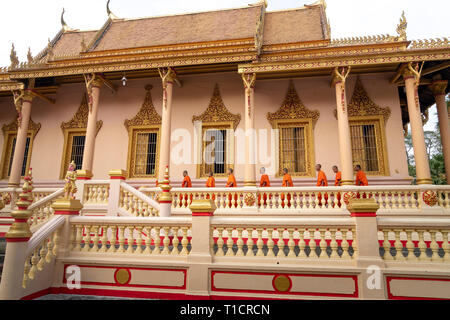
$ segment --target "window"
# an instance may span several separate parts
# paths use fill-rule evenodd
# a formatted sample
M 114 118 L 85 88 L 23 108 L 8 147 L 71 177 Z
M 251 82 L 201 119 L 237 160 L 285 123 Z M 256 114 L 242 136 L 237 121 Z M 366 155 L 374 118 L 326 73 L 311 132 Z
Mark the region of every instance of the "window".
M 287 168 L 292 175 L 301 176 L 310 175 L 312 155 L 312 148 L 310 140 L 310 124 L 306 122 L 304 123 L 278 123 L 279 135 L 279 148 L 280 152 L 279 167 L 279 175 L 283 175 L 283 169 Z
M 201 156 L 202 161 L 200 166 L 199 177 L 207 177 L 212 170 L 215 176 L 225 177 L 229 168 L 233 168 L 232 164 L 233 158 L 233 154 L 232 149 L 234 149 L 234 132 L 229 124 L 220 126 L 214 125 L 202 125 L 202 152 Z
M 6 158 L 5 156 L 6 161 L 3 167 L 2 178 L 8 178 L 11 172 L 14 154 L 15 148 L 17 132 L 7 134 L 6 140 Z M 21 174 L 22 177 L 26 175 L 27 171 L 28 171 L 31 153 L 30 150 L 31 140 L 32 138 L 30 132 L 27 137 L 25 148 L 24 155 L 22 163 Z
M 352 148 L 353 165 L 359 164 L 366 173 L 370 175 L 386 175 L 385 163 L 384 140 L 380 123 L 380 120 L 363 120 L 361 121 L 350 121 L 350 129 Z
M 61 168 L 60 178 L 64 179 L 66 173 L 69 165 L 73 160 L 76 165 L 76 170 L 81 170 L 83 161 L 84 149 L 85 143 L 86 129 L 82 129 L 66 129 L 64 133 L 65 133 L 65 142 L 64 147 L 63 158 Z
M 132 129 L 129 154 L 129 163 L 128 167 L 129 177 L 134 178 L 153 178 L 157 176 L 158 163 L 159 159 L 159 125 L 158 127 L 146 128 L 136 128 Z

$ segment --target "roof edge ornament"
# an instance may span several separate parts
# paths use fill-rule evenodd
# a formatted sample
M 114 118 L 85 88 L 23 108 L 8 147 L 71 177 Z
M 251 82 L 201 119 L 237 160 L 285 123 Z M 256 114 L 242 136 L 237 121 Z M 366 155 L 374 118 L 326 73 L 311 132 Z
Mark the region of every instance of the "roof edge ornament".
M 407 37 L 406 33 L 407 23 L 404 10 L 402 13 L 399 24 L 398 23 L 397 28 L 398 40 L 401 41 L 407 41 Z
M 19 65 L 19 61 L 14 45 L 14 43 L 12 43 L 12 46 L 10 56 L 10 62 L 11 60 L 10 68 L 15 68 Z
M 107 3 L 106 7 L 107 11 L 107 13 L 108 17 L 112 20 L 114 19 L 118 19 L 118 17 L 111 11 L 109 6 L 110 0 L 108 0 Z
M 64 17 L 65 9 L 63 8 L 61 15 L 61 21 L 62 29 L 64 32 L 74 30 L 68 26 L 64 19 Z

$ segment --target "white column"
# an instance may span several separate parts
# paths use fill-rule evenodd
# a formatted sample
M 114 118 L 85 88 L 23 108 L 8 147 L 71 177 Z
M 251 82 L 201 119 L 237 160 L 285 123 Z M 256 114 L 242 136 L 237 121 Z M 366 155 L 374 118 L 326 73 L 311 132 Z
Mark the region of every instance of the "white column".
M 338 135 L 340 155 L 340 164 L 342 175 L 341 185 L 354 185 L 353 176 L 353 165 L 350 130 L 348 119 L 348 112 L 345 87 L 346 89 L 346 80 L 350 71 L 350 67 L 343 67 L 341 68 L 336 68 L 333 73 L 332 83 L 335 87 L 336 95 L 336 101 L 338 128 Z
M 256 166 L 255 162 L 256 160 L 255 153 L 255 141 L 254 118 L 255 111 L 254 98 L 254 89 L 256 78 L 256 74 L 255 73 L 251 74 L 243 74 L 242 77 L 244 85 L 245 91 L 245 157 L 244 180 L 244 186 L 256 186 Z

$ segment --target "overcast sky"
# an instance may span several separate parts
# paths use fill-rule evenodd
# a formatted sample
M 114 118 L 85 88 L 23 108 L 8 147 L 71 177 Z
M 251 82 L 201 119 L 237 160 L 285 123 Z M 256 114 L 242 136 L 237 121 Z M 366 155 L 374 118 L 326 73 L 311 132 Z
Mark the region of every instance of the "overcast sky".
M 29 46 L 34 56 L 46 46 L 48 38 L 53 38 L 61 28 L 60 17 L 63 6 L 66 12 L 65 20 L 70 27 L 83 30 L 99 29 L 107 19 L 106 8 L 106 0 L 0 0 L 0 66 L 6 66 L 10 64 L 9 56 L 12 42 L 14 42 L 20 61 L 26 61 L 26 55 Z M 450 36 L 450 20 L 448 16 L 450 9 L 450 0 L 327 0 L 327 14 L 331 24 L 332 38 L 364 35 L 389 34 L 394 35 L 402 11 L 404 9 L 408 24 L 407 33 L 409 39 L 445 37 Z M 130 18 L 203 11 L 246 6 L 250 3 L 255 3 L 259 0 L 224 0 L 220 1 L 204 0 L 111 0 L 110 7 L 113 13 L 120 18 Z M 269 0 L 268 11 L 300 7 L 306 4 L 314 3 L 314 0 Z

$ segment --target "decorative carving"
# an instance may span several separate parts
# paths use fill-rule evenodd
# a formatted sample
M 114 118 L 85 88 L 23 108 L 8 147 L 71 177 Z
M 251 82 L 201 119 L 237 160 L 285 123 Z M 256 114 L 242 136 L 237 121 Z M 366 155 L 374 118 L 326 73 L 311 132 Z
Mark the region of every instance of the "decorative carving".
M 248 115 L 250 118 L 251 114 L 251 94 L 254 88 L 256 80 L 256 73 L 252 73 L 254 74 L 242 74 L 243 84 L 244 82 L 245 93 L 247 100 Z
M 53 47 L 53 45 L 50 39 L 51 38 L 48 38 L 47 53 L 47 61 L 52 60 L 54 56 Z
M 357 198 L 357 194 L 351 191 L 350 191 L 343 193 L 343 200 L 346 205 L 348 205 L 350 200 L 351 199 L 355 199 Z
M 233 121 L 233 128 L 236 129 L 241 119 L 241 114 L 232 114 L 225 106 L 222 99 L 219 88 L 218 84 L 216 84 L 208 107 L 200 116 L 193 116 L 192 121 L 193 123 L 197 121 L 206 122 L 214 122 Z
M 450 42 L 448 38 L 444 37 L 441 39 L 442 38 L 428 39 L 421 39 L 413 40 L 408 48 L 409 49 L 420 49 L 439 48 L 448 47 L 450 46 Z
M 31 48 L 29 47 L 27 55 L 27 60 L 29 65 L 30 63 L 30 66 L 33 62 L 33 57 L 31 52 Z
M 88 101 L 89 113 L 92 112 L 93 100 L 93 96 L 92 89 L 95 85 L 95 87 L 100 87 L 102 83 L 102 79 L 97 74 L 93 73 L 91 74 L 85 74 L 83 75 L 85 80 L 87 96 L 88 96 Z
M 346 88 L 345 84 L 351 69 L 351 66 L 347 67 L 340 67 L 342 68 L 336 67 L 334 70 L 332 76 L 332 83 L 335 85 L 339 83 L 342 83 L 341 96 L 341 108 L 344 113 L 346 112 L 346 99 L 345 101 L 346 95 Z
M 397 26 L 397 31 L 396 29 L 398 36 L 398 41 L 406 41 L 407 39 L 406 31 L 407 25 L 407 23 L 404 11 L 403 11 L 401 16 L 399 24 Z
M 261 54 L 263 43 L 264 26 L 265 18 L 265 13 L 267 5 L 267 1 L 262 1 L 260 4 L 262 5 L 261 10 L 260 17 L 257 23 L 254 39 L 255 41 L 255 46 L 257 53 L 258 57 Z
M 359 77 L 358 77 L 356 81 L 355 88 L 350 102 L 347 106 L 348 112 L 348 116 L 351 117 L 364 116 L 381 115 L 386 123 L 390 116 L 391 112 L 390 107 L 383 108 L 374 103 L 368 96 L 365 90 Z M 334 113 L 335 117 L 337 117 L 337 113 L 335 108 Z
M 87 44 L 86 44 L 84 35 L 82 35 L 80 47 L 81 47 L 81 51 L 84 52 L 88 51 L 87 50 Z
M 175 71 L 171 68 L 169 67 L 167 68 L 158 68 L 158 71 L 160 76 L 162 80 L 163 96 L 163 106 L 167 108 L 167 86 L 170 82 L 171 85 L 175 81 L 176 75 Z
M 72 161 L 69 165 L 68 169 L 65 176 L 64 197 L 64 199 L 68 200 L 71 199 L 75 199 L 75 193 L 77 192 L 77 188 L 75 183 L 77 179 L 76 165 L 74 161 Z
M 146 94 L 145 99 L 139 111 L 133 119 L 129 120 L 124 120 L 124 124 L 128 131 L 131 126 L 140 126 L 157 125 L 161 125 L 162 119 L 155 109 L 152 100 L 151 92 L 152 86 L 150 85 L 145 86 Z
M 7 132 L 17 132 L 19 127 L 18 119 L 14 119 L 10 124 L 6 124 L 2 126 L 2 130 L 5 135 L 6 133 Z M 28 126 L 28 131 L 31 131 L 33 136 L 35 136 L 39 131 L 41 127 L 41 124 L 39 123 L 34 123 L 30 116 L 30 118 Z
M 68 26 L 64 19 L 64 16 L 65 10 L 63 7 L 63 10 L 61 14 L 61 23 L 63 32 L 69 31 L 74 30 Z
M 61 123 L 61 129 L 72 129 L 87 128 L 87 125 L 89 113 L 87 99 L 85 94 L 83 94 L 82 100 L 80 105 L 78 109 L 70 121 L 66 122 Z M 102 126 L 103 122 L 102 120 L 98 120 L 96 126 L 96 133 L 97 135 Z
M 255 196 L 251 193 L 247 193 L 244 198 L 244 202 L 246 205 L 247 206 L 252 206 L 254 205 L 256 200 Z
M 435 192 L 431 190 L 426 190 L 428 191 L 423 192 L 422 196 L 424 203 L 431 207 L 435 206 L 437 204 L 438 200 L 437 196 Z
M 381 43 L 385 43 L 394 42 L 395 38 L 395 37 L 388 34 L 382 34 L 380 35 L 369 36 L 357 37 L 346 37 L 342 38 L 334 39 L 331 40 L 331 45 L 334 46 L 358 45 L 372 44 Z M 330 28 L 329 25 L 326 27 Z
M 9 205 L 11 202 L 12 196 L 11 198 L 11 193 L 7 192 L 3 192 L 2 194 L 1 192 L 1 200 L 3 201 L 4 205 Z
M 11 52 L 10 55 L 10 59 L 11 63 L 10 68 L 16 68 L 19 64 L 19 60 L 17 56 L 17 54 L 15 50 L 14 44 L 12 44 Z
M 303 104 L 298 95 L 293 82 L 291 79 L 289 86 L 286 96 L 279 110 L 274 113 L 268 113 L 267 116 L 268 121 L 273 125 L 275 120 L 292 119 L 311 119 L 314 127 L 320 115 L 320 112 L 316 110 L 312 111 L 306 108 Z
M 445 95 L 448 82 L 447 80 L 434 80 L 430 86 L 429 84 L 429 89 L 430 89 L 434 96 Z
M 108 0 L 107 3 L 107 13 L 108 17 L 112 20 L 114 19 L 118 19 L 118 17 L 112 13 L 112 12 L 109 7 L 110 0 Z

